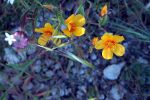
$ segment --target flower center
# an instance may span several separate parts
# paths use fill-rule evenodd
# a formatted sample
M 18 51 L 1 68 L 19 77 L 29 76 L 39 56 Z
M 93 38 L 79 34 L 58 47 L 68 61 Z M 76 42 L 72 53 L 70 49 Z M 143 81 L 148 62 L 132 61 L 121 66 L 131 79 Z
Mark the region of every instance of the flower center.
M 107 48 L 111 48 L 117 43 L 113 40 L 107 40 L 105 43 L 105 47 Z
M 69 23 L 70 25 L 70 30 L 69 31 L 71 32 L 75 31 L 76 27 L 77 26 L 73 23 Z
M 48 36 L 52 36 L 52 32 L 49 30 L 43 32 Z

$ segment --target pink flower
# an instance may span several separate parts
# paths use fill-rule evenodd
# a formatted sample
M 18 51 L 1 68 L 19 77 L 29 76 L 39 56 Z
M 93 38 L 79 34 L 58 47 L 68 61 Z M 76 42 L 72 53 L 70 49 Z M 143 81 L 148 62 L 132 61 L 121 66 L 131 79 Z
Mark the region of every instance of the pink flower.
M 13 46 L 16 48 L 21 49 L 25 48 L 28 44 L 28 38 L 26 37 L 24 32 L 22 31 L 18 31 L 14 33 L 14 37 L 16 40 L 16 41 Z

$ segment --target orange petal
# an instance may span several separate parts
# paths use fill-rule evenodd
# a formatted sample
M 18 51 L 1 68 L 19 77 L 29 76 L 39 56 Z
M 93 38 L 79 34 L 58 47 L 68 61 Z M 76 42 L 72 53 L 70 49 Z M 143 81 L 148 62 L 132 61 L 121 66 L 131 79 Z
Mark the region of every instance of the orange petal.
M 95 45 L 98 40 L 98 37 L 94 37 L 92 40 L 92 44 Z
M 100 17 L 101 15 L 102 17 L 108 13 L 108 9 L 106 3 L 102 8 L 100 13 Z

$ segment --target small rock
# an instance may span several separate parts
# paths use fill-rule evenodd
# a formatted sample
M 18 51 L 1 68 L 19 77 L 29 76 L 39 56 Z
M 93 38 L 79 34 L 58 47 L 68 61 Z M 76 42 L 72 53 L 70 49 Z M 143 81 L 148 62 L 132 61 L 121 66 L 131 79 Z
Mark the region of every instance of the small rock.
M 51 88 L 51 92 L 53 96 L 57 95 L 57 88 L 53 88 L 52 90 Z
M 72 68 L 73 75 L 74 74 L 78 73 L 78 69 L 76 67 Z
M 77 93 L 77 97 L 82 97 L 84 95 L 82 91 L 78 90 Z
M 68 65 L 69 68 L 73 66 L 74 65 L 73 61 L 69 60 Z
M 58 76 L 63 77 L 64 77 L 64 73 L 62 71 L 58 71 L 57 74 Z
M 116 80 L 118 77 L 120 73 L 122 68 L 124 67 L 125 63 L 126 62 L 124 62 L 117 64 L 113 64 L 108 66 L 103 70 L 104 78 L 111 80 Z
M 62 89 L 60 89 L 60 96 L 64 96 L 65 95 L 65 91 Z
M 93 63 L 97 66 L 99 66 L 100 62 L 100 60 L 97 60 Z
M 34 85 L 31 83 L 28 84 L 24 86 L 23 87 L 24 90 L 31 90 L 32 89 Z
M 65 89 L 65 95 L 68 95 L 70 93 L 71 89 Z
M 139 57 L 138 62 L 144 64 L 148 64 L 148 61 L 147 60 L 142 58 L 143 57 Z
M 27 54 L 31 55 L 31 54 L 35 53 L 36 49 L 36 47 L 32 45 L 30 46 L 29 46 L 27 50 Z
M 82 68 L 79 72 L 80 75 L 83 75 L 85 72 Z
M 32 67 L 32 70 L 38 73 L 41 71 L 41 66 L 40 65 L 36 65 Z
M 78 88 L 84 92 L 85 94 L 87 91 L 85 86 L 84 86 L 79 86 Z
M 104 100 L 105 99 L 105 95 L 103 94 L 100 95 L 98 100 Z
M 43 66 L 42 71 L 44 72 L 48 71 L 48 67 Z
M 26 52 L 24 51 L 22 52 L 18 52 L 19 57 L 20 55 L 21 61 L 23 61 L 27 59 Z
M 17 76 L 11 78 L 12 83 L 16 85 L 20 85 L 22 83 L 21 79 Z
M 45 88 L 46 87 L 45 84 L 41 83 L 38 88 L 40 89 L 38 90 L 41 90 Z
M 97 58 L 97 57 L 94 53 L 90 55 L 92 56 L 91 57 L 90 56 L 91 60 L 96 60 Z
M 88 76 L 87 79 L 89 83 L 92 83 L 94 80 L 95 79 L 91 76 Z
M 41 60 L 37 60 L 35 64 L 37 65 L 41 65 Z
M 8 48 L 5 48 L 4 51 L 5 51 L 4 60 L 5 60 L 9 63 L 7 64 L 15 64 L 20 62 L 20 59 L 19 58 L 12 49 Z
M 123 87 L 116 85 L 115 86 L 114 85 L 110 91 L 111 97 L 115 100 L 122 100 L 123 97 L 126 91 L 125 92 L 125 88 L 124 90 Z
M 46 59 L 45 62 L 46 66 L 49 66 L 53 64 L 53 61 L 49 59 Z
M 59 63 L 58 63 L 54 65 L 55 70 L 57 70 L 61 68 L 61 64 Z
M 46 74 L 47 77 L 51 78 L 54 74 L 54 72 L 52 71 L 47 71 Z

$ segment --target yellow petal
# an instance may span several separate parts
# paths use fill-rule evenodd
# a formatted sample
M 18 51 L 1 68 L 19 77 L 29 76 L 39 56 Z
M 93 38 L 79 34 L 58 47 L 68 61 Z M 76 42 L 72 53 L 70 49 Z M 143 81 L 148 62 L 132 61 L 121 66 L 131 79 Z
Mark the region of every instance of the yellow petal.
M 67 24 L 72 22 L 74 19 L 75 15 L 73 13 L 72 15 L 68 17 L 65 21 Z
M 123 41 L 124 39 L 124 37 L 123 36 L 115 35 L 113 36 L 115 37 L 113 37 L 116 42 L 118 43 Z
M 104 48 L 102 52 L 102 54 L 103 58 L 108 60 L 113 58 L 113 53 L 110 48 Z
M 81 27 L 76 27 L 75 31 L 72 33 L 76 36 L 82 36 L 85 32 L 85 28 Z
M 113 39 L 113 34 L 111 33 L 104 33 L 104 35 L 100 38 L 103 40 Z
M 108 10 L 107 9 L 107 5 L 104 5 L 101 10 L 100 15 L 101 16 L 103 16 L 107 14 Z
M 39 37 L 38 41 L 38 45 L 39 43 L 40 45 L 45 46 L 49 40 L 50 36 L 46 35 L 47 34 L 43 34 Z
M 72 33 L 67 29 L 69 28 L 62 30 L 65 35 L 69 37 L 73 36 L 72 35 Z
M 33 31 L 40 33 L 44 33 L 44 28 L 35 28 L 35 30 Z
M 76 15 L 74 18 L 74 22 L 76 26 L 83 26 L 86 22 L 85 17 L 80 14 Z
M 105 48 L 104 47 L 104 42 L 101 40 L 100 40 L 95 43 L 95 47 L 97 50 Z
M 124 46 L 120 44 L 116 44 L 116 46 L 114 46 L 112 50 L 115 55 L 119 56 L 123 56 L 125 53 L 125 47 Z

